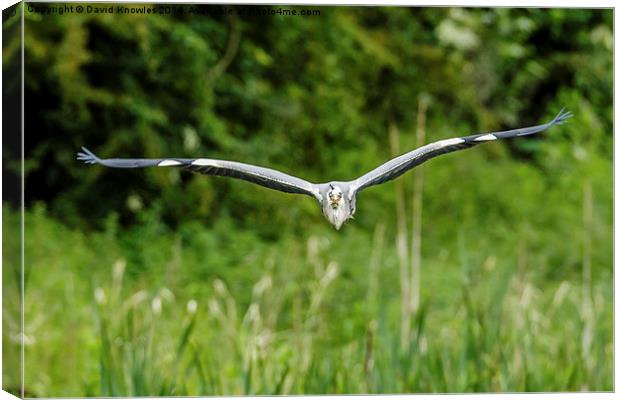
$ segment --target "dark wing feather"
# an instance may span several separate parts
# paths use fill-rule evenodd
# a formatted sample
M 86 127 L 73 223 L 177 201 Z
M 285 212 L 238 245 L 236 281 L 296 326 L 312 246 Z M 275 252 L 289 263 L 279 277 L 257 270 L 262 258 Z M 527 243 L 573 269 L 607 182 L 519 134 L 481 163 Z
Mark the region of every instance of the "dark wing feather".
M 411 169 L 434 157 L 447 153 L 468 148 L 489 141 L 514 137 L 529 135 L 543 131 L 554 125 L 558 125 L 563 123 L 573 115 L 569 112 L 565 112 L 563 108 L 558 115 L 551 121 L 545 124 L 512 130 L 473 135 L 464 137 L 447 139 L 432 143 L 426 145 L 393 159 L 351 182 L 353 191 L 359 191 L 370 186 L 377 185 L 394 179 Z
M 108 167 L 119 168 L 169 167 L 180 167 L 191 171 L 208 175 L 230 177 L 244 180 L 272 189 L 288 193 L 302 194 L 309 195 L 321 200 L 318 186 L 299 178 L 275 170 L 237 162 L 202 158 L 194 159 L 169 158 L 163 159 L 133 159 L 119 158 L 101 159 L 83 146 L 82 151 L 78 153 L 77 159 L 89 164 L 100 164 Z

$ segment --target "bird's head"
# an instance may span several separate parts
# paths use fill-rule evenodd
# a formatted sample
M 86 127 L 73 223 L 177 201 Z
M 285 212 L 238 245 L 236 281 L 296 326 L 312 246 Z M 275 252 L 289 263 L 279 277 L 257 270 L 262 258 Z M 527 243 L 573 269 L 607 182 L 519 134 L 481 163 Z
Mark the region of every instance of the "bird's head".
M 341 188 L 341 187 L 335 184 L 329 184 L 325 195 L 322 204 L 323 213 L 330 223 L 338 230 L 339 230 L 346 220 L 352 218 L 355 211 L 355 200 L 354 196 L 350 198 Z

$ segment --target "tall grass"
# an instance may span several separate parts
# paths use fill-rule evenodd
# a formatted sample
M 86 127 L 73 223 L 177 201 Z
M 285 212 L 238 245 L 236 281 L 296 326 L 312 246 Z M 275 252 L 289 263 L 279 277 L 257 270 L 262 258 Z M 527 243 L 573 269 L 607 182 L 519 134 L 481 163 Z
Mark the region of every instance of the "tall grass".
M 413 176 L 414 182 L 411 211 L 412 219 L 411 246 L 411 261 L 410 286 L 411 290 L 410 309 L 413 314 L 419 310 L 420 302 L 421 272 L 421 255 L 423 204 L 423 196 L 424 168 L 421 166 L 414 170 Z M 419 96 L 418 103 L 415 147 L 418 148 L 425 144 L 426 132 L 426 115 L 428 104 L 426 97 L 423 94 Z
M 180 365 L 188 353 L 190 337 L 196 321 L 195 301 L 188 302 L 187 310 L 167 310 L 176 297 L 165 287 L 153 293 L 145 288 L 132 293 L 122 289 L 126 262 L 121 259 L 114 264 L 111 282 L 108 288 L 97 287 L 93 292 L 95 320 L 99 338 L 99 353 L 100 387 L 99 396 L 116 396 L 173 395 L 185 392 L 181 377 L 185 376 L 187 367 Z M 171 312 L 178 325 L 172 327 L 172 336 L 167 335 L 163 328 L 161 320 L 163 312 Z
M 402 351 L 406 351 L 411 344 L 411 322 L 414 315 L 419 311 L 420 303 L 421 277 L 421 256 L 423 193 L 423 167 L 419 166 L 412 172 L 413 184 L 410 212 L 408 211 L 405 192 L 407 179 L 400 179 L 394 184 L 395 190 L 397 227 L 396 246 L 399 262 L 401 297 L 401 328 L 400 345 Z M 415 139 L 415 147 L 419 148 L 425 144 L 427 99 L 422 93 L 418 100 L 417 117 Z M 392 121 L 388 127 L 390 146 L 393 158 L 400 155 L 400 131 Z M 411 231 L 409 232 L 407 221 L 409 213 L 411 214 Z M 410 248 L 406 247 L 410 237 Z
M 582 272 L 581 309 L 581 317 L 583 322 L 582 337 L 582 353 L 583 361 L 588 375 L 592 374 L 595 367 L 595 361 L 591 354 L 594 335 L 594 318 L 595 312 L 592 302 L 592 225 L 593 216 L 592 191 L 590 182 L 586 181 L 583 185 L 583 249 Z M 590 389 L 586 383 L 582 389 L 587 390 Z
M 164 289 L 155 292 L 123 290 L 123 262 L 116 262 L 110 288 L 96 288 L 94 299 L 99 331 L 100 395 L 233 395 L 256 394 L 473 392 L 571 390 L 590 388 L 610 389 L 610 370 L 596 377 L 590 374 L 590 365 L 610 365 L 610 350 L 604 343 L 558 340 L 557 325 L 570 330 L 581 322 L 566 320 L 566 315 L 582 309 L 581 287 L 564 282 L 548 295 L 532 281 L 527 246 L 522 242 L 517 273 L 506 270 L 490 274 L 491 284 L 485 283 L 475 271 L 494 269 L 496 261 L 488 259 L 481 265 L 472 265 L 463 238 L 461 248 L 461 285 L 452 289 L 459 293 L 460 305 L 445 326 L 435 319 L 433 303 L 423 302 L 411 322 L 410 345 L 403 351 L 399 337 L 386 317 L 386 304 L 375 298 L 377 309 L 368 316 L 364 331 L 356 339 L 338 346 L 330 345 L 326 327 L 330 322 L 328 297 L 334 300 L 332 286 L 342 279 L 339 266 L 325 254 L 318 239 L 312 237 L 307 244 L 305 257 L 312 272 L 302 291 L 288 291 L 270 269 L 252 286 L 249 305 L 244 306 L 223 280 L 216 279 L 211 282 L 211 296 L 198 302 L 191 300 L 186 305 L 178 303 L 177 296 Z M 384 226 L 376 227 L 369 286 L 377 285 L 379 267 Z M 584 363 L 574 362 L 574 354 L 584 354 Z

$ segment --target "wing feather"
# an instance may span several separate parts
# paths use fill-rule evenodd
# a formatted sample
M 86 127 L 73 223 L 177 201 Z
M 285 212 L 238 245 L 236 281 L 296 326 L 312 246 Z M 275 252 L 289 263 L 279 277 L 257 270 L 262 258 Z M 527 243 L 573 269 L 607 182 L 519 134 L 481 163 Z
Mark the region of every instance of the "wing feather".
M 321 201 L 321 196 L 317 185 L 296 177 L 271 169 L 238 162 L 203 158 L 193 159 L 172 158 L 160 159 L 137 159 L 119 158 L 101 159 L 83 146 L 82 151 L 78 152 L 77 159 L 89 164 L 100 164 L 108 167 L 117 168 L 173 167 L 180 167 L 190 171 L 207 175 L 230 177 L 244 180 L 272 189 L 288 193 L 311 195 Z
M 486 142 L 501 139 L 529 135 L 543 131 L 554 125 L 559 125 L 564 123 L 568 118 L 572 117 L 572 113 L 566 112 L 562 109 L 553 120 L 545 124 L 511 130 L 496 132 L 479 134 L 457 138 L 446 139 L 426 145 L 391 160 L 385 163 L 355 180 L 351 182 L 352 191 L 357 192 L 371 186 L 380 184 L 395 179 L 409 170 L 432 158 L 448 153 L 468 148 Z

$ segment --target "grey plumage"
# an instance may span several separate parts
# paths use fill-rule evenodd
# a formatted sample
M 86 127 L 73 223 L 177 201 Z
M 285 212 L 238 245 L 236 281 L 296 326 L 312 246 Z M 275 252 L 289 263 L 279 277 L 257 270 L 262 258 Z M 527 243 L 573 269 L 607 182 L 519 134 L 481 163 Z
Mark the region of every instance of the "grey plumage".
M 153 159 L 124 159 L 117 158 L 101 159 L 83 146 L 82 151 L 78 153 L 78 159 L 90 164 L 100 164 L 108 167 L 121 168 L 168 167 L 181 167 L 191 171 L 208 175 L 231 177 L 241 179 L 273 189 L 289 193 L 310 195 L 316 197 L 318 194 L 316 186 L 302 179 L 271 169 L 237 162 L 202 158 L 195 159 L 177 158 Z
M 84 147 L 78 152 L 77 159 L 89 164 L 98 164 L 115 168 L 172 167 L 181 167 L 191 171 L 208 175 L 231 177 L 248 181 L 272 189 L 288 193 L 303 194 L 314 197 L 319 203 L 326 218 L 338 229 L 356 212 L 356 196 L 363 189 L 392 180 L 428 160 L 443 154 L 468 148 L 488 141 L 528 135 L 544 131 L 552 126 L 562 124 L 573 115 L 562 109 L 554 119 L 545 124 L 505 131 L 479 134 L 464 137 L 441 140 L 421 147 L 393 159 L 352 181 L 335 181 L 317 184 L 271 169 L 238 162 L 201 158 L 196 159 L 178 158 L 150 159 L 127 159 L 123 158 L 101 159 Z

